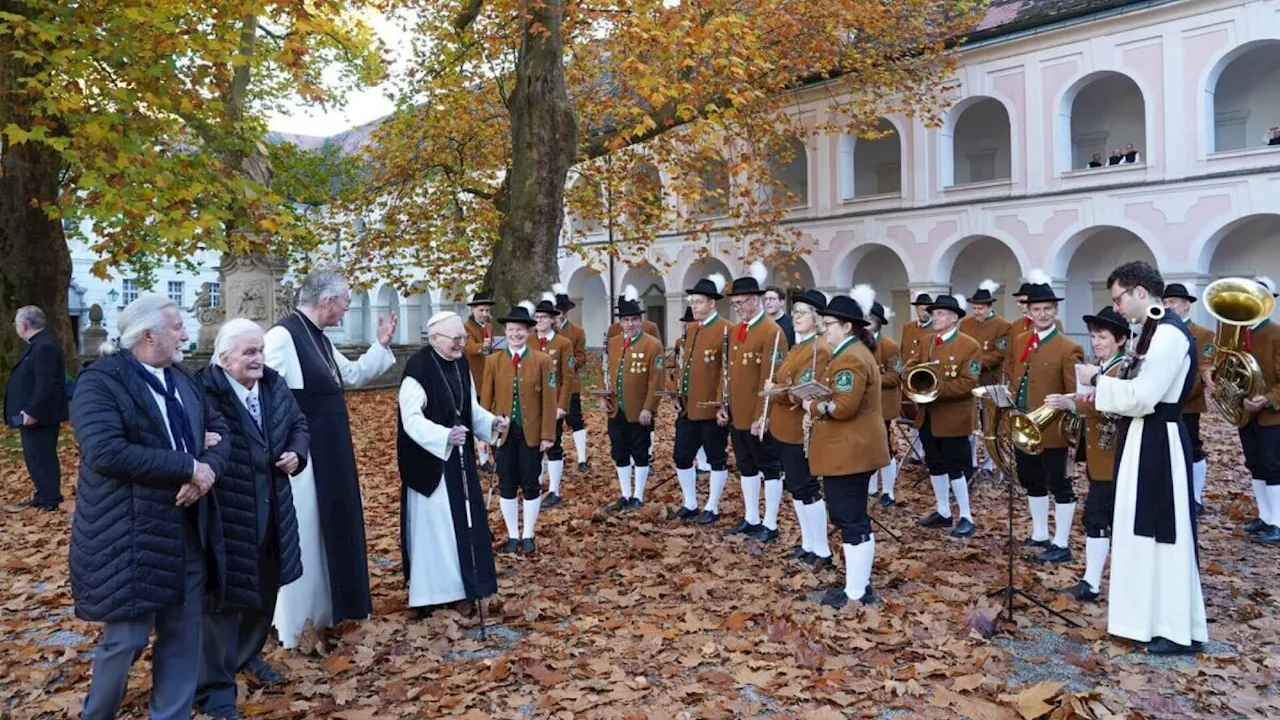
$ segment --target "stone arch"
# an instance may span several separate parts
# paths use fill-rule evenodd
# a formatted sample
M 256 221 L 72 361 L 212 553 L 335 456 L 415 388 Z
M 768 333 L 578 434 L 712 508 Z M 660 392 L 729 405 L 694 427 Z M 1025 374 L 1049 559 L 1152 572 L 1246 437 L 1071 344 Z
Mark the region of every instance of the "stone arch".
M 848 293 L 853 286 L 864 283 L 872 286 L 876 291 L 877 301 L 891 309 L 894 315 L 885 330 L 892 338 L 900 337 L 900 329 L 912 316 L 910 303 L 909 272 L 901 254 L 892 245 L 873 243 L 863 243 L 845 255 L 839 266 L 837 282 L 832 283 L 832 291 L 836 294 Z
M 1058 172 L 1086 168 L 1094 153 L 1101 153 L 1103 164 L 1107 164 L 1111 150 L 1132 144 L 1139 153 L 1139 162 L 1146 162 L 1148 151 L 1146 145 L 1149 109 L 1146 100 L 1147 95 L 1137 78 L 1123 72 L 1107 69 L 1085 74 L 1067 86 L 1059 100 L 1055 120 L 1055 165 Z
M 1196 269 L 1213 277 L 1268 275 L 1280 282 L 1280 214 L 1267 213 L 1250 215 L 1228 223 L 1208 237 L 1201 247 L 1197 255 Z
M 914 265 L 910 257 L 896 244 L 880 240 L 852 242 L 849 247 L 838 255 L 836 261 L 828 266 L 831 274 L 823 279 L 823 285 L 827 287 L 850 289 L 859 267 L 868 255 L 885 251 L 896 257 L 898 264 L 902 266 L 908 278 L 914 277 Z
M 996 313 L 1007 318 L 1018 317 L 1016 301 L 1009 295 L 1020 286 L 1026 267 L 1026 260 L 1016 244 L 996 236 L 979 234 L 964 237 L 951 244 L 942 254 L 937 265 L 938 271 L 930 277 L 931 281 L 950 285 L 951 292 L 968 297 L 975 293 L 984 280 L 991 279 L 1000 284 L 996 300 L 993 306 Z
M 401 317 L 401 298 L 397 290 L 389 284 L 383 283 L 372 296 L 373 300 L 365 330 L 366 341 L 372 342 L 376 337 L 377 324 L 380 317 L 390 313 L 395 313 L 397 317 Z M 405 338 L 406 330 L 405 323 L 399 321 L 393 342 L 398 343 L 406 342 Z
M 797 137 L 789 137 L 784 140 L 788 147 L 787 152 L 789 156 L 785 161 L 769 159 L 770 177 L 776 183 L 780 183 L 781 187 L 772 186 L 767 189 L 769 195 L 774 197 L 783 207 L 800 208 L 809 206 L 809 160 L 807 144 Z
M 1065 300 L 1060 309 L 1060 316 L 1068 333 L 1079 337 L 1087 333 L 1082 317 L 1110 304 L 1112 295 L 1104 283 L 1112 270 L 1126 262 L 1140 260 L 1159 268 L 1159 263 L 1150 245 L 1142 236 L 1130 229 L 1112 225 L 1103 225 L 1082 229 L 1072 234 L 1057 253 L 1055 264 L 1062 271 L 1051 273 L 1056 277 L 1066 277 Z
M 914 278 L 915 281 L 943 284 L 950 283 L 953 278 L 954 266 L 959 256 L 974 243 L 984 239 L 994 241 L 1014 256 L 1017 266 L 1017 283 L 1030 264 L 1024 248 L 1017 242 L 1002 231 L 989 228 L 984 232 L 953 236 L 939 246 L 930 262 L 928 274 L 921 278 Z M 999 250 L 989 242 L 985 242 L 975 251 L 980 254 L 984 252 L 999 254 Z M 977 284 L 986 277 L 977 280 L 972 288 L 958 287 L 955 291 L 967 295 L 977 289 Z M 991 279 L 1000 281 L 1000 277 Z
M 694 259 L 685 270 L 681 280 L 677 286 L 681 292 L 692 287 L 700 279 L 714 273 L 719 273 L 724 276 L 726 282 L 724 292 L 728 292 L 734 278 L 734 274 L 725 262 L 715 256 L 706 256 Z M 728 301 L 726 297 L 717 302 L 717 309 L 722 316 L 731 320 Z
M 781 287 L 786 291 L 816 288 L 816 272 L 809 255 L 792 255 L 786 261 L 772 262 L 766 262 L 768 273 L 766 280 L 766 285 L 775 285 Z
M 346 344 L 360 345 L 367 343 L 367 334 L 369 326 L 370 308 L 370 299 L 368 291 L 357 291 L 353 289 L 351 295 L 351 303 L 340 324 L 342 329 L 342 341 Z
M 1225 152 L 1267 145 L 1267 131 L 1280 122 L 1280 39 L 1261 39 L 1229 49 L 1210 65 L 1202 85 L 1201 118 L 1200 130 L 1203 147 L 1206 153 Z
M 634 285 L 639 294 L 641 304 L 645 311 L 645 318 L 652 321 L 662 330 L 666 327 L 667 314 L 666 307 L 666 284 L 664 275 L 651 264 L 646 264 L 630 267 L 623 273 L 621 283 L 618 290 L 619 296 L 626 285 Z
M 875 130 L 885 135 L 874 139 L 859 138 L 846 134 L 840 137 L 839 166 L 840 198 L 845 200 L 883 195 L 902 195 L 902 169 L 904 161 L 901 127 L 889 117 L 879 117 Z
M 1011 181 L 1013 164 L 1012 114 L 1005 102 L 990 95 L 979 95 L 966 98 L 955 104 L 947 113 L 939 136 L 941 144 L 939 173 L 943 187 L 990 181 Z
M 400 323 L 403 327 L 403 333 L 398 328 L 398 334 L 402 334 L 405 342 L 415 344 L 426 341 L 427 322 L 434 313 L 432 298 L 428 284 L 424 281 L 420 281 L 411 288 L 411 293 L 404 299 L 403 308 L 403 315 L 400 319 Z
M 592 347 L 602 347 L 605 335 L 611 321 L 611 313 L 609 295 L 604 278 L 591 266 L 582 266 L 571 274 L 566 285 L 570 298 L 577 306 L 569 312 L 570 321 L 579 324 L 584 330 L 587 344 Z

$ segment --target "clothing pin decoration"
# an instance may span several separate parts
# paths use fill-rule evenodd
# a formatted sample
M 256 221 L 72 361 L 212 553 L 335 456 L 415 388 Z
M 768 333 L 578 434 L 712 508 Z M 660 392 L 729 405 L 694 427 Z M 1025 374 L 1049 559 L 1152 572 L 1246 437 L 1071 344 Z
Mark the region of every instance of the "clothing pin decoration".
M 306 334 L 315 350 L 324 362 L 334 382 L 340 387 L 343 385 L 336 361 L 332 356 L 331 352 L 326 352 L 316 340 L 308 325 L 313 325 L 300 310 L 293 311 L 303 322 L 303 324 L 307 331 Z

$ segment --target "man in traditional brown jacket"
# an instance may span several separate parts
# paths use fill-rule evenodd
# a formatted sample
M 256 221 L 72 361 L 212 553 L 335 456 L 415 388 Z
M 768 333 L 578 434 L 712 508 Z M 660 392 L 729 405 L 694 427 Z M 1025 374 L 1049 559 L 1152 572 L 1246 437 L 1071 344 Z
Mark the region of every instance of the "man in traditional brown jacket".
M 1280 546 L 1280 328 L 1268 317 L 1241 334 L 1244 350 L 1254 357 L 1262 371 L 1264 393 L 1244 399 L 1244 409 L 1253 414 L 1249 423 L 1239 430 L 1245 462 L 1252 475 L 1253 487 L 1259 510 L 1259 518 L 1244 527 L 1257 541 L 1274 546 Z M 1275 295 L 1275 284 L 1264 276 L 1255 279 Z
M 1183 406 L 1183 421 L 1191 441 L 1194 503 L 1197 515 L 1203 513 L 1203 493 L 1207 471 L 1207 464 L 1200 431 L 1200 417 L 1207 409 L 1203 375 L 1212 369 L 1216 352 L 1216 332 L 1193 321 L 1191 317 L 1192 304 L 1198 299 L 1189 293 L 1184 284 L 1172 282 L 1166 286 L 1162 297 L 1165 307 L 1180 317 L 1195 341 L 1198 366 L 1195 383 Z
M 565 421 L 571 430 L 579 471 L 584 474 L 588 468 L 587 433 L 581 405 L 581 374 L 586 366 L 587 359 L 585 330 L 580 326 L 569 321 L 568 312 L 577 306 L 569 296 L 565 285 L 557 283 L 553 285 L 556 309 L 560 312 L 556 331 L 570 340 L 573 350 L 575 371 L 570 388 L 570 404 Z
M 891 422 L 901 414 L 901 373 L 903 369 L 903 360 L 897 343 L 881 330 L 894 314 L 879 302 L 874 302 L 870 314 L 867 318 L 870 322 L 869 330 L 875 335 L 876 349 L 874 355 L 880 372 L 881 405 L 889 447 L 889 463 L 871 476 L 869 491 L 874 495 L 877 491 L 877 476 L 880 480 L 881 496 L 877 504 L 881 507 L 889 507 L 896 504 L 895 490 L 898 467 Z
M 968 299 L 972 312 L 959 323 L 961 332 L 974 338 L 982 348 L 982 372 L 978 383 L 984 386 L 1000 383 L 1010 339 L 1012 327 L 1009 322 L 996 314 L 993 308 L 994 299 L 993 293 L 1000 287 L 993 279 L 982 280 L 978 290 Z M 995 468 L 993 458 L 988 454 L 984 454 L 984 459 L 978 473 L 992 473 Z M 973 466 L 978 467 L 978 442 L 976 436 L 971 436 L 971 458 Z
M 933 333 L 932 318 L 928 310 L 933 301 L 928 293 L 919 293 L 912 303 L 916 318 L 905 324 L 901 331 L 899 350 L 903 358 L 914 357 L 919 351 L 922 338 L 927 338 Z M 911 444 L 911 449 L 904 458 L 904 466 L 910 466 L 918 463 L 917 458 L 924 457 L 924 449 L 917 429 L 913 424 L 908 433 L 908 439 Z
M 483 376 L 486 357 L 492 352 L 494 329 L 491 320 L 493 301 L 488 295 L 477 293 L 467 305 L 470 309 L 469 316 L 464 324 L 467 339 L 464 346 L 464 351 L 473 380 L 473 387 L 478 389 L 483 387 Z M 494 468 L 490 462 L 488 445 L 477 440 L 476 445 L 482 471 L 492 472 Z
M 608 417 L 608 431 L 621 491 L 620 499 L 606 508 L 612 511 L 641 508 L 645 487 L 650 472 L 651 432 L 664 376 L 664 348 L 656 337 L 643 332 L 641 318 L 643 311 L 634 289 L 629 285 L 619 299 L 617 309 L 622 332 L 608 341 L 608 366 L 605 370 L 613 394 L 602 400 L 602 407 Z M 631 484 L 634 468 L 634 490 Z
M 549 491 L 542 503 L 543 507 L 553 507 L 561 503 L 560 489 L 564 466 L 564 454 L 562 442 L 564 421 L 567 416 L 571 400 L 571 389 L 577 378 L 576 363 L 572 342 L 569 338 L 556 332 L 555 326 L 560 312 L 556 307 L 553 293 L 546 293 L 536 307 L 534 313 L 537 349 L 551 357 L 558 387 L 555 434 L 555 443 L 546 453 L 547 472 L 549 481 Z

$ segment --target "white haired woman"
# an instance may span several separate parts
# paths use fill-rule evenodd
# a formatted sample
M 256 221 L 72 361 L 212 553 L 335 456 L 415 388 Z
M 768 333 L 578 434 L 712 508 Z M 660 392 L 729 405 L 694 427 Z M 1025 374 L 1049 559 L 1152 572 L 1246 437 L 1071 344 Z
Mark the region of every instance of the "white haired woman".
M 281 681 L 279 673 L 265 664 L 259 655 L 270 630 L 279 588 L 300 578 L 303 570 L 290 478 L 305 469 L 309 448 L 309 434 L 306 421 L 283 377 L 265 365 L 263 329 L 251 320 L 240 318 L 225 322 L 217 336 L 211 363 L 198 375 L 210 401 L 227 421 L 230 463 L 213 491 L 225 538 L 227 568 L 222 589 L 205 608 L 200 685 L 195 703 L 201 711 L 218 718 L 236 718 L 236 673 L 246 669 L 267 685 Z

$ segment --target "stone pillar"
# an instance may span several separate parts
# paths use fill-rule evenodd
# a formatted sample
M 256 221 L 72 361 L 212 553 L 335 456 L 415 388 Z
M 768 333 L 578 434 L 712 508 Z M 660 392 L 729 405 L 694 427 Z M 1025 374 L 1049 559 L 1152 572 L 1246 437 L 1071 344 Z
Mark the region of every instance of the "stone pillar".
M 282 258 L 256 253 L 245 255 L 224 252 L 219 267 L 219 279 L 221 287 L 221 306 L 215 309 L 209 306 L 203 286 L 193 309 L 201 325 L 197 345 L 200 350 L 211 350 L 218 328 L 225 319 L 246 318 L 255 321 L 264 328 L 269 328 L 282 316 L 292 311 L 295 300 L 292 285 L 281 282 L 288 265 Z
M 108 331 L 102 326 L 103 320 L 103 310 L 101 306 L 93 303 L 88 312 L 89 326 L 82 331 L 80 347 L 85 358 L 92 358 L 100 355 L 100 349 L 108 340 Z
M 680 320 L 683 315 L 686 304 L 686 295 L 682 292 L 669 292 L 665 294 L 666 300 L 666 325 L 665 332 L 668 339 L 667 346 L 673 347 L 676 339 L 683 335 L 684 325 Z

